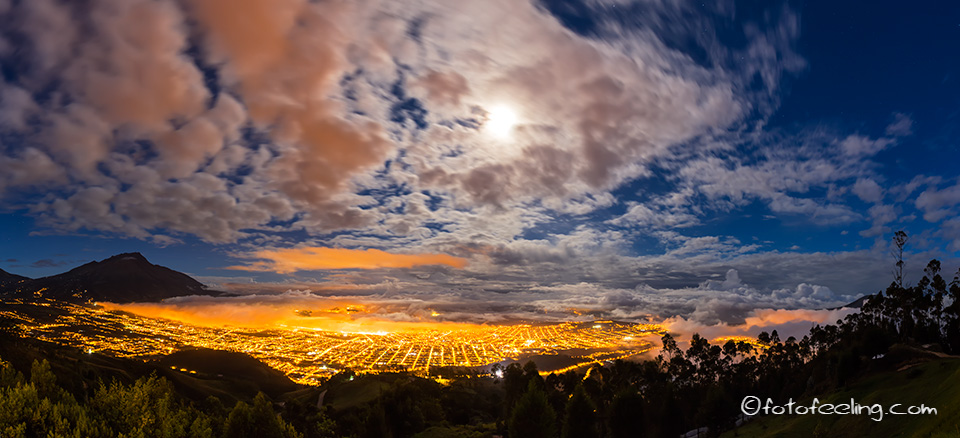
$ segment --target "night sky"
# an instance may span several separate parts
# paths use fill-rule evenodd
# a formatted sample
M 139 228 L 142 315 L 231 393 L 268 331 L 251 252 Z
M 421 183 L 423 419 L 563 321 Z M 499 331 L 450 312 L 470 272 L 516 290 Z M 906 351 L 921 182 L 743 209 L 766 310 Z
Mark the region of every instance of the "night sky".
M 586 315 L 638 320 L 674 317 L 697 324 L 736 323 L 770 314 L 757 309 L 791 309 L 795 319 L 822 320 L 837 316 L 802 312 L 835 307 L 886 287 L 892 279 L 891 234 L 901 228 L 909 233 L 906 281 L 916 283 L 928 259 L 939 258 L 951 279 L 960 262 L 960 149 L 960 3 L 952 1 L 890 2 L 537 1 L 83 0 L 0 0 L 0 269 L 32 277 L 51 275 L 116 253 L 139 251 L 151 261 L 192 275 L 213 287 L 244 293 L 246 303 L 334 297 L 367 303 L 378 317 L 413 320 L 437 313 L 445 320 L 504 321 L 520 318 L 570 319 Z

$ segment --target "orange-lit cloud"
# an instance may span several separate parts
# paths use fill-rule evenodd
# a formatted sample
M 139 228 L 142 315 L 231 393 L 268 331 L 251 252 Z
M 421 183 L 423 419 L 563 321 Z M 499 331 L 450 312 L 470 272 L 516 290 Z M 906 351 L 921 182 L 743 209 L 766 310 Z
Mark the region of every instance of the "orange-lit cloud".
M 763 331 L 771 332 L 776 329 L 782 340 L 786 340 L 791 335 L 798 339 L 809 333 L 810 328 L 817 324 L 835 324 L 837 320 L 857 311 L 857 309 L 843 308 L 834 310 L 788 309 L 756 309 L 746 318 L 744 323 L 735 325 L 724 323 L 709 325 L 703 324 L 694 320 L 681 317 L 669 318 L 662 323 L 669 332 L 679 334 L 681 338 L 688 339 L 694 332 L 710 340 L 740 336 L 755 337 Z
M 352 269 L 405 268 L 428 265 L 444 265 L 456 268 L 464 268 L 467 263 L 466 259 L 443 254 L 395 254 L 375 249 L 366 250 L 319 247 L 266 250 L 255 251 L 250 258 L 263 259 L 246 265 L 229 267 L 231 269 L 253 271 L 270 271 L 282 274 L 289 274 L 297 271 L 316 270 Z
M 419 330 L 455 330 L 475 328 L 480 326 L 468 323 L 437 321 L 434 316 L 398 315 L 386 309 L 368 306 L 351 301 L 325 299 L 322 304 L 314 300 L 291 300 L 275 303 L 214 300 L 201 302 L 131 303 L 123 304 L 97 303 L 109 311 L 119 310 L 150 318 L 161 318 L 198 326 L 213 327 L 238 327 L 262 329 L 300 328 L 353 333 L 396 332 Z

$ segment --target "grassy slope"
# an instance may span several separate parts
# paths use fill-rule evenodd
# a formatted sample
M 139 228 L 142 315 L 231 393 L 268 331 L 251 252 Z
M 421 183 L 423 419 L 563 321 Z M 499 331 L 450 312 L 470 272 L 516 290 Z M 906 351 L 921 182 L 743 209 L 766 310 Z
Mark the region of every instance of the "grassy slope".
M 351 381 L 333 385 L 329 389 L 325 397 L 324 403 L 330 405 L 337 411 L 354 408 L 374 400 L 390 387 L 391 382 L 398 377 L 391 375 L 367 375 L 365 376 L 360 376 Z M 327 389 L 327 387 L 323 387 L 320 389 Z
M 938 409 L 938 415 L 884 415 L 883 421 L 873 421 L 866 415 L 842 415 L 766 416 L 754 420 L 737 430 L 726 433 L 723 437 L 860 437 L 864 436 L 885 437 L 960 437 L 960 359 L 942 359 L 929 362 L 901 371 L 888 372 L 866 378 L 840 391 L 820 398 L 821 403 L 848 403 L 851 398 L 861 405 L 881 404 L 886 408 L 895 403 L 902 403 L 901 411 L 910 406 L 924 405 Z M 809 406 L 810 399 L 801 401 Z M 774 400 L 778 404 L 786 401 Z
M 189 348 L 163 357 L 156 361 L 165 372 L 172 366 L 178 369 L 183 368 L 198 372 L 188 376 L 205 381 L 209 384 L 215 384 L 219 381 L 224 382 L 231 387 L 228 392 L 243 394 L 247 395 L 251 398 L 261 391 L 274 398 L 286 393 L 304 388 L 286 377 L 283 373 L 272 368 L 252 357 L 242 353 L 214 350 L 202 348 Z M 182 375 L 184 374 L 175 372 L 171 374 Z

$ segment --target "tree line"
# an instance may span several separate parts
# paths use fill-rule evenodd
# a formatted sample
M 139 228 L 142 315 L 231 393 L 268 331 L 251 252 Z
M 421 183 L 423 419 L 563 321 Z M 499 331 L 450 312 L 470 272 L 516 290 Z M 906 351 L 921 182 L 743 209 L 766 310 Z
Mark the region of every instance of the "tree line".
M 638 363 L 619 361 L 607 366 L 595 366 L 584 376 L 569 372 L 540 379 L 533 364 L 508 366 L 504 376 L 509 436 L 538 437 L 603 437 L 675 437 L 689 430 L 705 427 L 707 436 L 715 436 L 734 427 L 739 417 L 741 400 L 748 395 L 780 400 L 825 394 L 845 386 L 860 376 L 889 369 L 918 350 L 960 354 L 960 270 L 947 283 L 939 260 L 931 260 L 924 269 L 924 275 L 916 285 L 911 286 L 905 283 L 903 255 L 908 236 L 901 231 L 893 237 L 894 279 L 885 290 L 864 298 L 860 312 L 851 314 L 833 324 L 817 325 L 801 338 L 781 339 L 777 331 L 759 333 L 756 344 L 730 341 L 722 345 L 713 345 L 697 334 L 693 334 L 685 351 L 669 333 L 662 336 L 662 352 L 653 360 Z

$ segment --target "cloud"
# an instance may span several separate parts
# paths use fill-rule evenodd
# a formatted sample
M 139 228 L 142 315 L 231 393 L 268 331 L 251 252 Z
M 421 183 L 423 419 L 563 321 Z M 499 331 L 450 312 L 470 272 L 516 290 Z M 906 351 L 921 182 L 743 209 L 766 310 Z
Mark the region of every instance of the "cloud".
M 45 226 L 67 231 L 83 229 L 100 230 L 147 239 L 156 231 L 193 234 L 212 242 L 234 241 L 247 235 L 240 230 L 263 225 L 273 219 L 286 220 L 285 209 L 271 210 L 279 203 L 294 205 L 307 216 L 329 218 L 327 229 L 350 224 L 356 215 L 346 211 L 327 212 L 343 202 L 336 197 L 353 173 L 382 163 L 391 148 L 381 139 L 377 125 L 340 119 L 334 104 L 316 96 L 332 85 L 321 78 L 334 78 L 341 70 L 336 61 L 344 56 L 346 42 L 328 38 L 338 32 L 325 18 L 334 18 L 336 8 L 297 2 L 236 2 L 103 1 L 86 8 L 43 0 L 10 7 L 5 18 L 16 22 L 25 61 L 16 72 L 20 86 L 4 85 L 0 122 L 4 130 L 28 131 L 32 147 L 0 158 L 32 172 L 0 177 L 0 188 L 59 184 L 67 189 L 64 198 L 43 201 L 37 209 Z M 191 219 L 154 221 L 150 213 L 116 214 L 115 220 L 100 222 L 106 209 L 166 210 L 177 216 L 189 217 L 196 204 L 169 205 L 152 195 L 166 182 L 190 191 L 196 173 L 203 171 L 223 179 L 220 204 L 232 211 L 223 217 L 249 217 L 239 222 L 209 218 L 204 226 Z M 253 127 L 268 132 L 276 149 L 264 159 L 256 151 L 244 148 L 241 130 Z M 239 169 L 251 174 L 249 184 L 235 184 L 228 178 Z M 147 193 L 142 206 L 123 204 L 133 192 Z M 29 97 L 40 92 L 51 93 L 40 106 Z M 156 176 L 152 178 L 125 178 L 122 173 Z M 106 190 L 111 196 L 91 196 L 94 189 Z M 80 30 L 80 22 L 92 23 L 91 32 Z M 95 201 L 104 207 L 90 208 Z
M 350 275 L 321 283 L 267 283 L 225 284 L 227 291 L 241 294 L 233 297 L 181 297 L 156 303 L 107 306 L 149 316 L 175 319 L 201 325 L 258 327 L 283 325 L 334 330 L 375 330 L 447 329 L 478 324 L 503 324 L 611 319 L 662 323 L 685 338 L 696 331 L 711 338 L 732 335 L 756 336 L 762 330 L 778 330 L 783 338 L 792 335 L 800 337 L 815 323 L 831 323 L 855 310 L 806 310 L 810 306 L 821 309 L 843 304 L 848 297 L 839 297 L 823 286 L 804 284 L 778 291 L 763 291 L 744 283 L 736 270 L 728 270 L 724 280 L 709 280 L 691 288 L 655 288 L 645 285 L 629 289 L 611 288 L 588 283 L 508 288 L 484 291 L 463 287 L 466 283 L 429 284 L 394 271 L 382 278 L 375 271 L 356 276 Z M 312 316 L 306 319 L 297 310 L 310 312 Z
M 880 186 L 875 163 L 870 158 L 883 149 L 897 145 L 899 136 L 873 137 L 820 128 L 788 133 L 772 128 L 762 132 L 756 132 L 748 141 L 739 134 L 725 138 L 726 144 L 746 141 L 754 147 L 720 147 L 715 153 L 669 163 L 676 171 L 671 176 L 676 185 L 672 196 L 685 201 L 682 208 L 671 210 L 671 214 L 686 213 L 701 217 L 714 213 L 726 214 L 733 210 L 743 208 L 759 200 L 772 212 L 780 215 L 803 216 L 806 221 L 823 226 L 854 223 L 864 220 L 867 215 L 855 204 L 850 202 L 852 194 L 862 201 L 877 204 L 881 203 L 888 192 L 898 198 L 904 197 L 900 192 L 906 188 Z M 882 233 L 887 221 L 873 227 L 874 235 Z M 875 219 L 888 217 L 874 212 L 868 217 Z
M 926 221 L 935 223 L 949 216 L 954 216 L 956 206 L 960 205 L 960 183 L 940 189 L 935 185 L 931 185 L 917 197 L 914 203 L 916 207 L 924 213 L 923 216 Z
M 69 262 L 63 261 L 55 261 L 51 259 L 40 259 L 30 264 L 29 267 L 34 268 L 49 268 L 63 266 Z
M 889 136 L 897 136 L 899 137 L 912 135 L 913 131 L 912 130 L 913 122 L 912 118 L 908 115 L 901 113 L 893 114 L 895 119 L 886 129 L 886 134 Z
M 375 249 L 362 250 L 338 248 L 310 247 L 292 249 L 258 250 L 248 255 L 249 258 L 266 259 L 242 266 L 234 266 L 229 269 L 256 271 L 267 271 L 287 274 L 299 271 L 321 270 L 397 268 L 409 268 L 425 265 L 444 265 L 456 268 L 464 268 L 467 263 L 466 259 L 443 254 L 395 254 Z
M 693 215 L 685 212 L 655 211 L 646 205 L 633 202 L 627 212 L 619 217 L 609 221 L 613 224 L 623 226 L 629 225 L 650 227 L 658 229 L 669 229 L 682 228 L 694 226 L 699 224 L 699 219 Z
M 35 102 L 31 94 L 23 88 L 13 85 L 0 83 L 0 125 L 9 130 L 21 132 L 27 128 L 28 124 L 28 120 L 39 107 Z
M 309 328 L 341 332 L 388 332 L 404 330 L 449 330 L 477 328 L 469 323 L 448 322 L 437 320 L 429 309 L 412 316 L 379 311 L 376 307 L 370 308 L 353 301 L 321 298 L 297 292 L 290 292 L 278 297 L 242 297 L 211 299 L 207 297 L 189 297 L 176 301 L 166 301 L 162 303 L 130 303 L 126 304 L 98 303 L 108 310 L 121 310 L 148 317 L 169 319 L 207 327 L 243 327 L 263 329 L 283 327 Z
M 953 252 L 960 251 L 960 218 L 954 217 L 943 222 L 940 229 L 937 233 L 948 241 L 947 248 Z M 960 275 L 960 270 L 958 270 L 958 275 Z
M 894 221 L 898 218 L 898 214 L 896 208 L 890 205 L 877 204 L 869 208 L 868 212 L 872 221 L 872 225 L 870 229 L 864 230 L 859 233 L 862 237 L 873 237 L 882 235 L 891 232 L 891 228 L 886 225 Z
M 267 296 L 288 290 L 310 290 L 311 294 L 353 301 L 389 314 L 418 314 L 425 306 L 439 311 L 445 320 L 483 323 L 485 319 L 496 322 L 551 321 L 591 318 L 658 321 L 680 315 L 707 324 L 722 322 L 730 324 L 740 323 L 756 309 L 769 308 L 803 309 L 835 307 L 854 300 L 859 294 L 836 293 L 829 287 L 808 283 L 785 283 L 784 288 L 772 289 L 754 287 L 744 281 L 768 281 L 745 266 L 756 261 L 746 260 L 735 269 L 727 269 L 725 280 L 703 280 L 690 286 L 665 286 L 670 283 L 652 276 L 646 281 L 634 274 L 631 280 L 618 283 L 617 269 L 647 270 L 646 266 L 626 265 L 598 273 L 587 265 L 602 266 L 596 258 L 580 266 L 576 263 L 565 263 L 520 271 L 513 275 L 502 270 L 492 275 L 471 266 L 462 270 L 409 268 L 372 270 L 315 283 L 225 285 L 226 289 L 250 296 Z M 808 271 L 794 268 L 796 276 L 803 276 Z M 541 280 L 534 284 L 527 279 L 535 275 Z M 606 263 L 617 264 L 619 260 L 607 258 Z
M 260 295 L 227 298 L 185 297 L 160 303 L 136 303 L 126 304 L 98 303 L 109 310 L 121 310 L 149 317 L 169 319 L 202 326 L 221 327 L 227 326 L 266 329 L 281 327 L 302 327 L 333 331 L 358 332 L 476 329 L 480 324 L 562 320 L 533 314 L 540 305 L 526 309 L 522 307 L 492 306 L 471 310 L 456 307 L 442 302 L 429 304 L 412 300 L 318 296 L 300 291 L 289 291 L 274 296 Z M 699 320 L 679 316 L 661 319 L 651 316 L 646 322 L 661 324 L 680 339 L 688 339 L 695 332 L 711 340 L 724 336 L 757 336 L 760 332 L 777 330 L 782 340 L 792 336 L 799 338 L 807 334 L 815 324 L 831 324 L 857 310 L 846 308 L 834 310 L 771 309 L 750 310 L 741 321 L 736 323 L 720 322 L 707 324 Z M 616 315 L 609 312 L 593 313 L 586 309 L 587 314 L 577 315 L 570 313 L 562 321 L 579 320 L 587 321 Z M 567 312 L 585 310 L 565 308 Z
M 425 90 L 428 101 L 441 105 L 446 105 L 452 108 L 456 108 L 462 103 L 462 99 L 470 95 L 470 88 L 466 78 L 461 74 L 454 72 L 443 72 L 430 70 L 420 78 L 415 81 L 413 85 L 414 89 L 421 88 Z
M 764 331 L 770 333 L 775 330 L 783 341 L 792 336 L 797 339 L 809 334 L 811 328 L 818 324 L 834 324 L 848 315 L 857 312 L 857 309 L 843 308 L 835 310 L 811 310 L 759 309 L 752 312 L 747 316 L 742 324 L 733 324 L 721 323 L 709 325 L 681 317 L 667 319 L 663 324 L 667 330 L 680 334 L 682 339 L 689 338 L 692 334 L 697 333 L 709 340 L 730 336 L 744 336 L 755 337 Z
M 852 189 L 853 193 L 857 195 L 862 200 L 866 202 L 879 203 L 883 197 L 883 189 L 873 179 L 867 178 L 861 178 L 857 180 Z
M 63 168 L 55 162 L 47 153 L 35 148 L 27 148 L 7 156 L 0 156 L 0 168 L 6 169 L 0 179 L 0 196 L 16 188 L 30 188 L 47 186 L 54 183 L 63 183 L 67 181 L 63 174 Z
M 395 212 L 370 210 L 367 203 L 429 192 L 450 207 L 508 222 L 507 210 L 541 208 L 554 212 L 585 214 L 616 202 L 608 191 L 647 172 L 654 159 L 674 156 L 675 149 L 735 126 L 757 107 L 768 107 L 784 74 L 802 70 L 803 60 L 791 49 L 798 35 L 796 15 L 784 8 L 744 32 L 747 49 L 720 45 L 716 24 L 706 19 L 658 34 L 603 18 L 603 38 L 577 36 L 535 3 L 500 0 L 487 5 L 452 8 L 439 0 L 401 6 L 387 2 L 336 3 L 283 0 L 100 1 L 86 7 L 46 0 L 13 4 L 1 12 L 23 61 L 8 68 L 10 83 L 0 84 L 0 129 L 28 138 L 23 147 L 4 145 L 0 158 L 5 168 L 24 169 L 0 176 L 0 190 L 36 195 L 3 199 L 29 209 L 47 229 L 69 233 L 91 230 L 174 244 L 191 235 L 212 243 L 232 243 L 278 230 L 304 230 L 312 234 L 386 226 L 393 237 L 428 232 L 424 225 L 442 215 L 425 207 L 418 217 L 397 218 Z M 481 128 L 486 107 L 508 103 L 521 117 L 513 138 L 506 142 L 489 138 Z M 710 51 L 713 63 L 698 63 L 663 40 L 689 34 Z M 637 17 L 656 27 L 674 16 L 688 16 L 696 7 L 665 4 Z M 375 189 L 405 187 L 407 193 L 379 196 Z M 759 88 L 752 81 L 757 73 L 764 81 Z
M 866 157 L 874 155 L 894 143 L 894 139 L 886 138 L 871 139 L 867 137 L 859 135 L 850 135 L 842 140 L 839 145 L 842 152 L 846 155 L 854 157 Z

